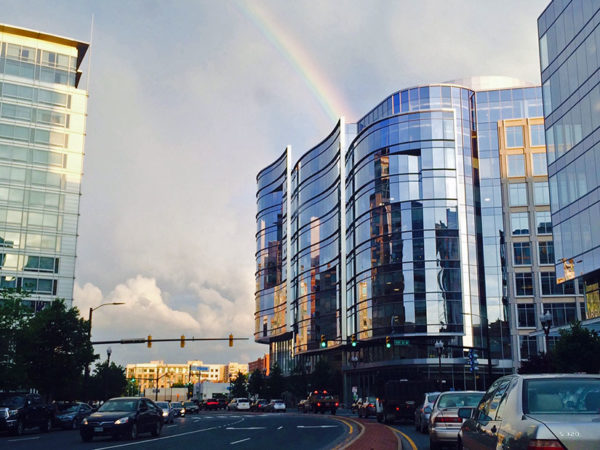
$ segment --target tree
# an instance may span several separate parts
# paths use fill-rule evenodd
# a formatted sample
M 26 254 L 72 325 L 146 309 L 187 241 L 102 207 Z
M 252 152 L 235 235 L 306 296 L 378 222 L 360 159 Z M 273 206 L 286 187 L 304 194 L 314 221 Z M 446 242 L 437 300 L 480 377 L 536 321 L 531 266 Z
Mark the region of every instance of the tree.
M 523 374 L 548 373 L 555 373 L 556 371 L 555 363 L 554 358 L 550 355 L 543 353 L 536 355 L 531 355 L 528 360 L 523 362 L 518 370 L 518 373 Z
M 281 395 L 285 389 L 285 379 L 282 374 L 282 371 L 277 362 L 271 368 L 269 376 L 267 380 L 267 392 L 270 399 L 281 398 Z
M 581 322 L 575 322 L 567 329 L 560 330 L 561 337 L 556 343 L 552 353 L 558 371 L 567 373 L 580 372 L 592 373 L 596 374 L 600 372 L 600 339 L 597 332 L 581 326 Z
M 125 394 L 128 383 L 125 373 L 125 368 L 114 363 L 105 362 L 98 365 L 95 370 L 90 382 L 92 398 L 99 400 L 106 400 L 113 397 L 117 397 Z
M 248 394 L 246 382 L 248 377 L 240 371 L 239 371 L 236 378 L 232 383 L 231 389 L 231 393 L 234 398 L 239 397 L 247 397 Z
M 28 321 L 32 316 L 32 310 L 23 303 L 27 297 L 27 293 L 18 292 L 13 289 L 5 289 L 0 291 L 0 389 L 5 390 L 11 390 L 27 386 L 26 374 L 23 365 L 19 363 L 18 350 L 22 337 L 23 331 Z
M 79 317 L 79 312 L 77 308 L 67 308 L 63 299 L 57 299 L 30 319 L 27 326 L 24 330 L 21 346 L 18 350 L 18 358 L 25 367 L 26 373 L 32 387 L 36 388 L 49 399 L 61 397 L 68 398 L 82 382 L 84 369 L 99 357 L 93 351 L 88 332 L 89 326 L 87 321 Z
M 249 378 L 248 383 L 248 390 L 249 394 L 259 397 L 263 397 L 265 393 L 266 384 L 265 382 L 265 378 L 261 370 L 257 369 L 252 372 Z

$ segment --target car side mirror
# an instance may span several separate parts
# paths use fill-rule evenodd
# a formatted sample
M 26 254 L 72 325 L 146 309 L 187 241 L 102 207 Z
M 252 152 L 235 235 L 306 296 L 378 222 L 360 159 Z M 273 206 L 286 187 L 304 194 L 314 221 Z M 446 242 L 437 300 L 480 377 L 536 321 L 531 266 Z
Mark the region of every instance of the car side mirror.
M 428 407 L 425 407 L 424 411 L 427 415 L 428 414 L 432 412 L 432 408 L 430 406 L 426 406 Z
M 473 415 L 475 409 L 470 407 L 464 407 L 458 409 L 458 416 L 463 419 L 470 419 Z

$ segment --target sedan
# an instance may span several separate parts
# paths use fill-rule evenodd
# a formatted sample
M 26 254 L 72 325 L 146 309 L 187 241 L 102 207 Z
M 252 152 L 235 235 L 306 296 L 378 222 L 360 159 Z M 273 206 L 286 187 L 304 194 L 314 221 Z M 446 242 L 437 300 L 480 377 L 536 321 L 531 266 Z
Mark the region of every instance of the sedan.
M 439 394 L 439 392 L 431 392 L 425 394 L 423 403 L 415 410 L 415 429 L 419 432 L 424 433 L 428 432 L 428 424 L 433 405 Z
M 219 401 L 217 399 L 211 398 L 209 399 L 208 399 L 204 402 L 203 407 L 206 410 L 218 410 L 220 407 Z
M 228 410 L 249 410 L 250 408 L 250 403 L 249 399 L 245 398 L 235 398 L 230 402 L 228 406 Z
M 164 423 L 173 423 L 175 417 L 177 413 L 177 409 L 172 407 L 170 403 L 168 402 L 157 402 L 156 404 L 162 411 L 163 419 Z
M 125 436 L 135 440 L 139 433 L 149 432 L 154 436 L 160 436 L 163 423 L 163 411 L 151 400 L 146 398 L 132 397 L 122 397 L 108 400 L 94 413 L 82 420 L 80 427 L 80 434 L 83 441 L 88 442 L 92 440 L 94 436 L 110 436 L 114 438 Z
M 366 397 L 364 401 L 358 404 L 357 411 L 358 417 L 362 417 L 367 418 L 370 416 L 376 417 L 376 409 L 375 405 L 376 401 L 376 397 Z
M 185 411 L 185 415 L 198 413 L 199 411 L 199 407 L 195 403 L 191 401 L 186 401 L 188 402 L 181 402 L 181 405 Z
M 266 399 L 258 399 L 253 403 L 251 405 L 250 410 L 253 411 L 262 412 L 260 411 L 265 411 L 265 409 L 269 403 Z
M 474 407 L 478 405 L 485 392 L 475 391 L 448 391 L 440 394 L 434 404 L 429 420 L 429 430 L 430 450 L 438 450 L 443 445 L 449 445 L 456 446 L 457 438 L 463 419 L 457 414 L 460 407 Z
M 89 416 L 94 410 L 88 405 L 84 403 L 67 403 L 59 406 L 55 416 L 55 425 L 59 426 L 65 429 L 77 429 L 79 426 L 83 418 Z
M 599 447 L 600 441 L 600 375 L 549 374 L 545 375 L 535 375 L 510 375 L 496 380 L 488 390 L 476 408 L 460 408 L 459 415 L 466 419 L 458 435 L 458 447 L 466 449 L 519 449 L 523 448 L 585 450 Z
M 274 412 L 286 412 L 286 406 L 283 400 L 278 399 L 274 399 L 265 406 L 265 411 Z

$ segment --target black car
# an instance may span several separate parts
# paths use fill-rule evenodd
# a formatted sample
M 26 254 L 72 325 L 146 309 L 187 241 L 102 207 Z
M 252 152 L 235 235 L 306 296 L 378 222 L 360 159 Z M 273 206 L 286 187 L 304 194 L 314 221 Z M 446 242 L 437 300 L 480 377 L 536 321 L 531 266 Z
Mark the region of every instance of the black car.
M 46 404 L 38 394 L 30 393 L 18 393 L 2 392 L 0 395 L 0 430 L 7 430 L 17 435 L 21 435 L 26 428 L 30 428 L 39 427 L 40 430 L 46 432 L 50 431 L 52 427 L 53 414 L 51 409 Z
M 84 403 L 65 403 L 59 405 L 54 418 L 54 422 L 56 426 L 59 426 L 65 429 L 77 429 L 79 426 L 83 418 L 89 416 L 94 410 L 88 405 Z
M 203 406 L 205 410 L 217 410 L 220 408 L 220 404 L 218 400 L 213 398 L 210 398 L 205 401 Z
M 187 402 L 181 402 L 182 407 L 185 411 L 185 415 L 194 414 L 198 413 L 199 411 L 199 407 L 194 402 L 190 401 L 185 401 Z
M 160 436 L 163 423 L 162 409 L 157 406 L 153 401 L 147 398 L 131 397 L 120 397 L 108 400 L 94 413 L 82 420 L 80 427 L 80 435 L 84 442 L 91 441 L 94 436 L 111 436 L 115 438 L 126 436 L 132 439 L 136 439 L 139 433 L 149 432 L 154 436 Z
M 266 406 L 269 404 L 268 400 L 264 399 L 258 399 L 253 403 L 251 404 L 250 409 L 251 411 L 255 411 L 259 412 L 261 411 L 265 411 Z

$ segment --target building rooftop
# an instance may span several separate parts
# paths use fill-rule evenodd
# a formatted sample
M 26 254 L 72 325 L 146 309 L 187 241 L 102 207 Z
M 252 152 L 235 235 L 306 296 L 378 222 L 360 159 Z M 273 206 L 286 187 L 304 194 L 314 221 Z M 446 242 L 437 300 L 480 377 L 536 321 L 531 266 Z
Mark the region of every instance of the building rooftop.
M 464 86 L 474 91 L 480 91 L 495 90 L 517 88 L 536 87 L 540 85 L 515 78 L 506 76 L 474 76 L 445 82 L 442 84 L 452 84 Z

